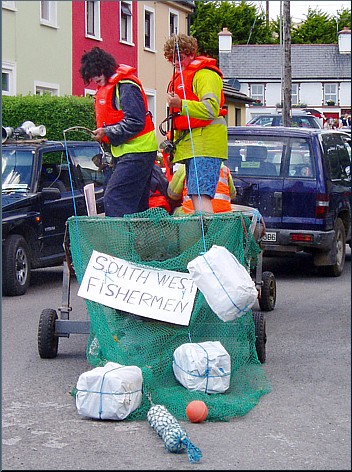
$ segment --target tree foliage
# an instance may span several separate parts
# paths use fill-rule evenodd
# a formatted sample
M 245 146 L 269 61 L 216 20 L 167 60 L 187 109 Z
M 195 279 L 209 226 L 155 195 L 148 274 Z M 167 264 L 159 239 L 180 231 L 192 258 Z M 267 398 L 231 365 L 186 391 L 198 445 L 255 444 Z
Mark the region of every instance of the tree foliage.
M 259 11 L 255 5 L 249 1 L 219 1 L 195 0 L 195 11 L 191 18 L 190 33 L 197 38 L 199 46 L 199 53 L 218 58 L 218 34 L 225 26 L 232 34 L 232 44 L 267 44 L 280 42 L 280 16 L 273 20 L 267 25 L 264 11 Z M 337 31 L 341 31 L 345 25 L 351 29 L 351 10 L 344 8 L 337 12 L 336 16 L 325 13 L 321 10 L 309 8 L 305 20 L 298 26 L 291 21 L 291 43 L 296 44 L 322 44 L 337 43 Z
M 191 19 L 190 33 L 197 38 L 199 47 L 199 53 L 215 57 L 218 55 L 218 33 L 226 26 L 232 34 L 232 41 L 236 44 L 260 44 L 273 42 L 270 29 L 266 24 L 265 15 L 257 11 L 257 8 L 250 2 L 243 1 L 239 2 L 227 1 L 207 1 L 195 0 L 195 12 Z

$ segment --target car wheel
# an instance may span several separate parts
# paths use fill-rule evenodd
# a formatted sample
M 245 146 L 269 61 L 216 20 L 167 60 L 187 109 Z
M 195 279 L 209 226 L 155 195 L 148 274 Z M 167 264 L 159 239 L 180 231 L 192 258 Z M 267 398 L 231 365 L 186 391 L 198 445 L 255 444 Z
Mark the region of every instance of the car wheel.
M 262 364 L 266 362 L 266 343 L 267 339 L 266 332 L 266 324 L 264 314 L 260 312 L 252 312 L 255 326 L 256 343 L 255 343 L 258 359 Z
M 335 264 L 327 266 L 321 266 L 321 274 L 331 277 L 336 277 L 341 276 L 343 271 L 345 262 L 346 240 L 345 230 L 344 225 L 341 219 L 337 218 L 334 229 L 335 229 L 335 235 L 334 242 L 336 249 L 336 260 Z
M 261 310 L 266 311 L 271 311 L 274 309 L 276 302 L 276 281 L 273 273 L 268 271 L 262 272 L 262 284 L 258 300 Z
M 4 246 L 2 272 L 3 278 L 3 294 L 10 296 L 19 296 L 25 294 L 30 284 L 31 264 L 28 245 L 23 237 L 19 235 L 10 235 L 5 242 Z
M 55 333 L 55 322 L 58 318 L 57 313 L 54 309 L 45 309 L 41 312 L 38 328 L 38 351 L 41 358 L 45 359 L 56 358 L 58 350 L 58 345 L 59 337 Z

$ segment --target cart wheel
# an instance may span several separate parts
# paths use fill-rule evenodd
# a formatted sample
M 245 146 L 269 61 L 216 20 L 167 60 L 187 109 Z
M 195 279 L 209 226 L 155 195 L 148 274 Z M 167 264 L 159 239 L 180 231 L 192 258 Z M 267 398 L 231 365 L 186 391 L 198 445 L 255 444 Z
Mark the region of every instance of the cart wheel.
M 259 305 L 262 311 L 271 311 L 274 309 L 276 301 L 276 281 L 273 273 L 266 271 L 262 273 L 262 284 L 259 296 Z
M 267 341 L 266 332 L 266 324 L 263 312 L 252 312 L 255 326 L 256 346 L 257 355 L 259 360 L 262 364 L 265 363 L 266 357 L 266 339 Z
M 57 355 L 58 349 L 58 345 L 59 337 L 55 333 L 55 322 L 58 318 L 56 311 L 53 309 L 44 309 L 41 314 L 40 317 L 38 329 L 38 349 L 40 357 L 44 359 L 55 358 Z

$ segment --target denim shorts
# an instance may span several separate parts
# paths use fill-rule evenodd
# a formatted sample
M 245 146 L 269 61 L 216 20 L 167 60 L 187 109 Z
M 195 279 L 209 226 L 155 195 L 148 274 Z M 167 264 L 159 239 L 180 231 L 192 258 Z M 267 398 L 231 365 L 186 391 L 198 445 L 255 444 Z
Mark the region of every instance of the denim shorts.
M 214 198 L 217 188 L 222 160 L 218 158 L 204 157 L 194 157 L 184 161 L 186 168 L 186 176 L 188 195 L 207 195 L 211 198 Z

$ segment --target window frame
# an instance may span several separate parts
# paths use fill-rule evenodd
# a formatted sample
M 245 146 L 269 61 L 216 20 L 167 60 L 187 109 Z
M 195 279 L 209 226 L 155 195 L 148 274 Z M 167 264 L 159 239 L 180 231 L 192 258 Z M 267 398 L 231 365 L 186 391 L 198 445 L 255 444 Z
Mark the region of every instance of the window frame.
M 299 84 L 297 83 L 292 83 L 291 94 L 291 104 L 294 105 L 299 105 L 300 101 L 299 96 Z
M 85 37 L 88 38 L 98 40 L 102 40 L 101 35 L 101 31 L 100 8 L 100 0 L 89 0 L 85 2 Z M 93 20 L 89 19 L 90 11 L 89 5 L 93 6 Z M 92 20 L 92 25 L 93 30 L 91 33 L 89 30 L 90 26 L 88 26 Z
M 169 36 L 171 36 L 173 34 L 177 34 L 179 31 L 179 12 L 176 10 L 170 8 L 169 11 Z M 176 24 L 176 26 L 174 21 L 172 21 L 173 19 L 177 19 Z
M 8 82 L 9 86 L 7 90 L 2 89 L 2 95 L 7 96 L 12 96 L 16 95 L 16 64 L 13 62 L 6 61 L 2 61 L 2 74 L 6 74 L 9 78 Z
M 253 83 L 249 85 L 250 89 L 250 97 L 255 100 L 259 100 L 264 106 L 265 102 L 265 84 L 261 83 Z M 262 92 L 261 93 L 257 92 L 258 93 L 253 93 L 253 88 L 255 87 L 262 88 Z
M 58 27 L 57 18 L 57 1 L 41 0 L 40 3 L 40 24 L 44 26 L 53 27 L 51 28 L 56 28 Z M 48 18 L 44 18 L 43 15 L 44 6 L 47 8 Z
M 155 52 L 155 10 L 149 7 L 145 6 L 144 7 L 144 49 L 148 51 Z M 150 44 L 148 45 L 146 44 L 147 32 L 147 23 L 146 21 L 148 15 L 150 20 L 149 23 L 149 34 Z
M 34 81 L 34 95 L 43 95 L 47 93 L 51 96 L 60 96 L 60 85 L 58 84 L 39 81 Z
M 132 1 L 121 1 L 119 10 L 120 22 L 120 42 L 126 44 L 133 45 L 133 40 L 132 42 L 133 34 L 132 28 L 133 24 L 133 16 Z M 126 12 L 128 8 L 128 13 Z
M 338 105 L 338 85 L 339 84 L 335 83 L 328 82 L 323 84 L 323 93 L 324 95 L 323 100 L 323 104 L 327 104 L 327 101 L 331 100 L 335 102 L 335 105 Z M 329 88 L 333 88 L 336 90 L 334 91 L 330 90 L 328 93 L 327 89 Z

